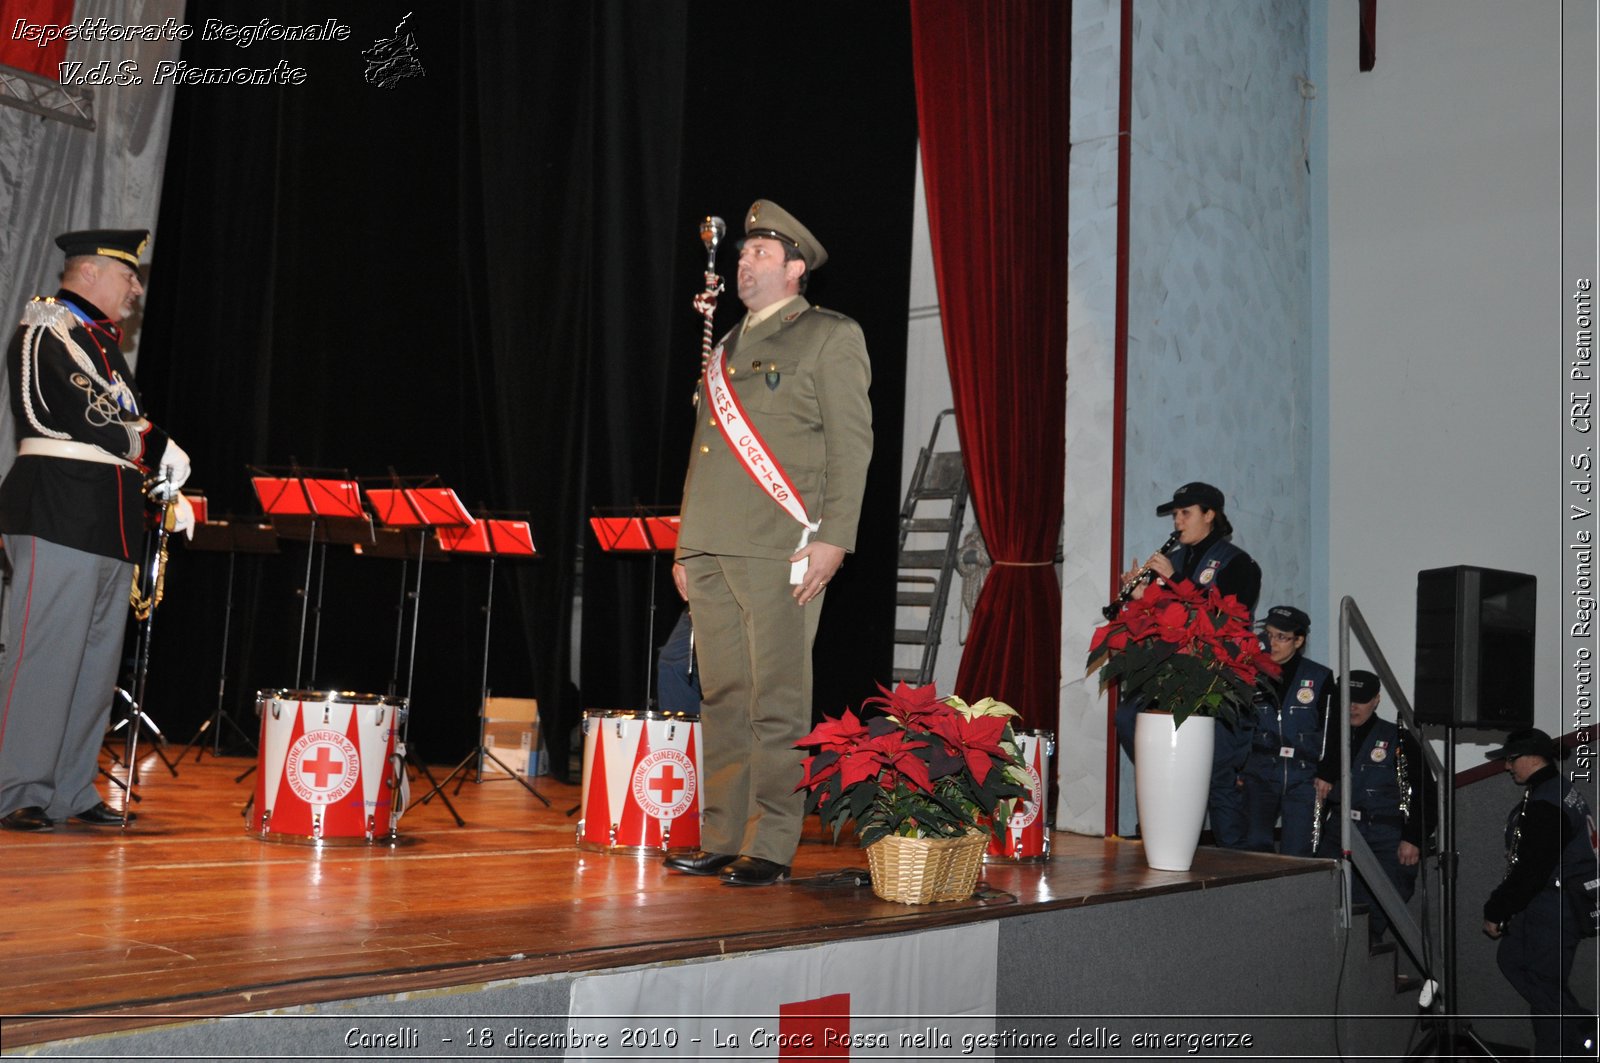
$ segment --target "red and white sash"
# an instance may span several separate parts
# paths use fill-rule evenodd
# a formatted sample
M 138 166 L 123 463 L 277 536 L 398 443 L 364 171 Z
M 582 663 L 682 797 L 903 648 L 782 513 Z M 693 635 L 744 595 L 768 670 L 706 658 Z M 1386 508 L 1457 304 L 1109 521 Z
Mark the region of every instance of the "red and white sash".
M 820 524 L 810 519 L 799 493 L 776 457 L 770 452 L 737 396 L 726 373 L 724 345 L 719 344 L 712 352 L 704 371 L 705 390 L 717 423 L 725 442 L 757 485 L 803 527 L 797 549 L 805 547 Z M 798 584 L 806 569 L 807 561 L 803 559 L 791 566 L 791 583 Z

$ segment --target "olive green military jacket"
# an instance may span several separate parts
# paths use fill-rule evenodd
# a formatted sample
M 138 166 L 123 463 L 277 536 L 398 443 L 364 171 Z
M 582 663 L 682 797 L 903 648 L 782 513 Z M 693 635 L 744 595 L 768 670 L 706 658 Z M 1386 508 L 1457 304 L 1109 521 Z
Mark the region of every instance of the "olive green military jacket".
M 737 328 L 724 339 L 729 379 L 747 415 L 798 492 L 809 517 L 820 525 L 812 539 L 853 551 L 873 439 L 869 396 L 870 366 L 861 329 L 854 319 L 810 305 L 802 296 L 740 337 Z M 677 557 L 698 553 L 786 559 L 798 549 L 802 528 L 751 476 L 722 436 L 707 398 L 701 393 L 696 409 L 698 418 L 684 488 Z

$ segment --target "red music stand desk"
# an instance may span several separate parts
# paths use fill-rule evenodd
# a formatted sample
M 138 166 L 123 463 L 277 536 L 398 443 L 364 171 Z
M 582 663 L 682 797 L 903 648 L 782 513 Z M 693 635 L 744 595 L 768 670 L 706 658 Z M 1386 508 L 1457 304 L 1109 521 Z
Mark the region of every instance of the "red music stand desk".
M 310 592 L 314 558 L 321 557 L 322 573 L 326 573 L 326 545 L 331 542 L 371 544 L 374 539 L 371 519 L 360 506 L 359 485 L 346 474 L 324 475 L 321 471 L 292 468 L 288 476 L 274 475 L 269 471 L 252 469 L 251 483 L 264 512 L 269 517 L 276 533 L 282 538 L 309 542 L 303 586 L 297 591 L 302 600 L 300 631 L 297 647 L 295 688 L 300 690 L 303 672 L 306 626 L 312 597 Z M 315 686 L 321 621 L 323 579 L 317 581 L 310 675 Z

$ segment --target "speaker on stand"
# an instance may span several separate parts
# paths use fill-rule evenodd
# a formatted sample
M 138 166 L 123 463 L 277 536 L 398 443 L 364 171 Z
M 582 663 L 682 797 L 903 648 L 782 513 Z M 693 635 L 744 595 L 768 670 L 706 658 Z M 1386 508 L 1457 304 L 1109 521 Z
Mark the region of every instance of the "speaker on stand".
M 1444 727 L 1445 808 L 1441 810 L 1440 880 L 1444 983 L 1442 1023 L 1431 1026 L 1414 1058 L 1457 1058 L 1463 1053 L 1478 1058 L 1495 1058 L 1468 1025 L 1457 1026 L 1457 933 L 1455 896 L 1458 859 L 1455 832 L 1456 729 L 1479 728 L 1508 731 L 1533 726 L 1536 578 L 1527 574 L 1464 565 L 1418 572 L 1416 605 L 1415 679 L 1412 702 L 1418 724 Z

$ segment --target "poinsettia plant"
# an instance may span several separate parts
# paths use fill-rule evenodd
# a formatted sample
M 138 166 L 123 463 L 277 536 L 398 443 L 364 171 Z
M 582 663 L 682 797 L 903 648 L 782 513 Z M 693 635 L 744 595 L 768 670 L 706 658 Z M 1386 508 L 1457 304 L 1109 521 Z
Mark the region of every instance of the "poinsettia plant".
M 1192 715 L 1215 716 L 1231 724 L 1251 712 L 1255 688 L 1276 679 L 1282 671 L 1270 658 L 1250 624 L 1249 610 L 1233 595 L 1223 595 L 1214 587 L 1202 590 L 1186 580 L 1150 584 L 1141 597 L 1127 601 L 1114 619 L 1097 627 L 1090 645 L 1087 668 L 1100 667 L 1101 687 L 1120 680 L 1122 697 L 1139 696 L 1156 708 L 1173 713 L 1175 727 Z
M 1009 720 L 1019 714 L 1008 706 L 988 697 L 970 706 L 956 696 L 940 698 L 932 684 L 915 688 L 902 682 L 863 702 L 863 710 L 881 708 L 884 713 L 863 719 L 847 708 L 841 717 L 826 719 L 797 744 L 819 749 L 803 761 L 804 776 L 796 789 L 808 790 L 806 812 L 817 812 L 833 829 L 836 842 L 846 822 L 855 822 L 863 848 L 890 834 L 912 837 L 959 837 L 980 826 L 998 836 L 1015 800 L 1027 796 L 1029 780 Z

